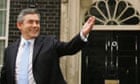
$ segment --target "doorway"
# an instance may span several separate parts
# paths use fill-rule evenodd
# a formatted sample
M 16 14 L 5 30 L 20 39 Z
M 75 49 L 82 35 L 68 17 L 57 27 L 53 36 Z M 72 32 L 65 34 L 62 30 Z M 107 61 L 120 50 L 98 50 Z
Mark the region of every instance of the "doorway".
M 89 36 L 87 45 L 82 51 L 82 84 L 104 84 L 105 80 L 118 80 L 119 82 L 119 84 L 140 84 L 140 81 L 137 79 L 140 79 L 140 38 L 140 32 L 138 31 L 92 31 Z

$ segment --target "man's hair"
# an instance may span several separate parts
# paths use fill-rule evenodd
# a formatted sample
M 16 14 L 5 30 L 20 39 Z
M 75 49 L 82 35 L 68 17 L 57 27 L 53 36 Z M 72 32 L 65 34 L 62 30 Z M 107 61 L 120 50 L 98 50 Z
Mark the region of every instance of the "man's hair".
M 23 9 L 19 14 L 17 18 L 17 22 L 22 22 L 23 21 L 23 17 L 28 14 L 37 14 L 40 19 L 40 14 L 38 10 L 34 8 L 25 8 L 27 9 Z

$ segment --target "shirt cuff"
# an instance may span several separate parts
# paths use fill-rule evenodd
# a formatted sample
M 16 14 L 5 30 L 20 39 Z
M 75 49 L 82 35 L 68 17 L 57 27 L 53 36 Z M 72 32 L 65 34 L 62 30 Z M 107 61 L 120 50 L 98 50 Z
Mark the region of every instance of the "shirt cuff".
M 85 37 L 83 34 L 82 30 L 80 33 L 80 35 L 81 39 L 85 42 L 89 41 L 88 40 L 88 36 L 89 34 Z

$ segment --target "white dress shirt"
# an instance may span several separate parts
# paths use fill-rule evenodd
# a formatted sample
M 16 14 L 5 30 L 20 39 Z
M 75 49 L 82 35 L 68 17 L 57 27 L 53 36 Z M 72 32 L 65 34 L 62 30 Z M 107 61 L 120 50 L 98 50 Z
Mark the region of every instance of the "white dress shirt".
M 32 60 L 33 54 L 34 40 L 36 39 L 30 39 L 32 40 L 27 40 L 31 43 L 30 47 L 30 51 L 29 60 L 29 66 L 28 70 L 29 74 L 29 79 L 28 77 L 29 81 L 29 84 L 36 84 L 34 80 L 33 74 L 32 71 Z M 20 64 L 18 63 L 20 63 L 23 50 L 24 42 L 26 41 L 21 35 L 21 39 L 20 43 L 17 54 L 16 62 L 15 75 L 17 81 L 19 75 L 17 74 L 19 74 L 19 70 Z

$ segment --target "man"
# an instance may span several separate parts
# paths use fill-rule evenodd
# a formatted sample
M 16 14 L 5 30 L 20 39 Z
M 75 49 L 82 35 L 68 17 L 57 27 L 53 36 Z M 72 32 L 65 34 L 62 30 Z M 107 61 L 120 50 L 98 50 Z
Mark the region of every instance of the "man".
M 64 79 L 60 70 L 59 61 L 59 59 L 61 56 L 74 54 L 75 53 L 82 49 L 86 42 L 86 37 L 90 31 L 91 31 L 94 24 L 95 18 L 96 17 L 90 17 L 86 23 L 84 24 L 83 28 L 80 33 L 76 36 L 69 42 L 65 43 L 66 42 L 61 42 L 55 39 L 54 37 L 50 36 L 40 36 L 40 16 L 39 12 L 35 9 L 31 8 L 27 8 L 27 9 L 22 10 L 17 19 L 17 28 L 20 30 L 21 34 L 21 38 L 11 45 L 5 49 L 4 59 L 4 63 L 2 68 L 0 80 L 0 84 L 66 84 L 65 80 Z

